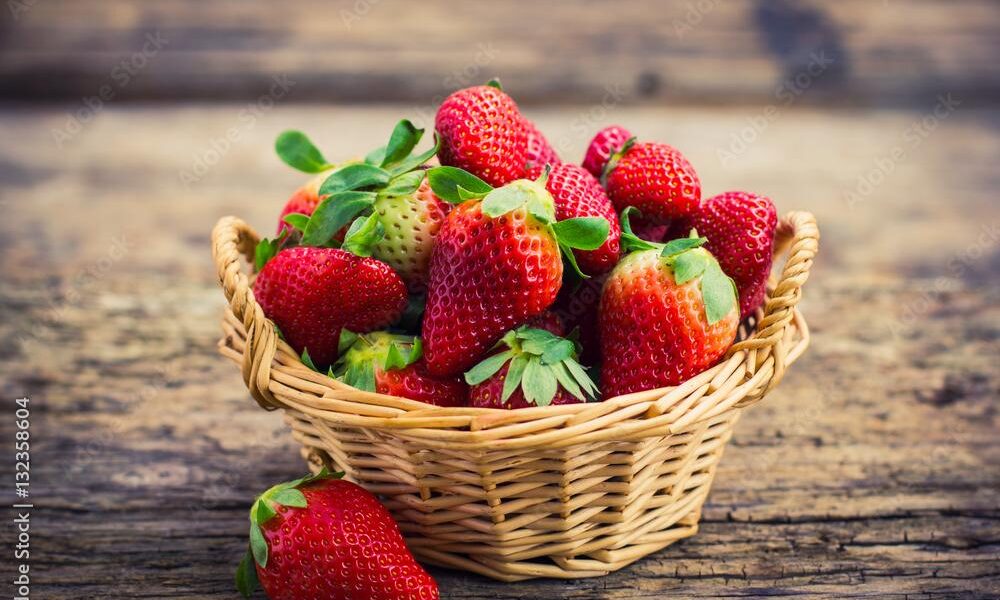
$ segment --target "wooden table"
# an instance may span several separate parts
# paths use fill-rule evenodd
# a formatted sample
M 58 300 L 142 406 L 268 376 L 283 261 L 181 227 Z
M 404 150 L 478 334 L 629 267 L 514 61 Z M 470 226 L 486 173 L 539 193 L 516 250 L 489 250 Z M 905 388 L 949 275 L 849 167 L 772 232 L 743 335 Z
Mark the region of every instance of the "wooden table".
M 782 106 L 760 125 L 764 108 L 632 109 L 610 106 L 602 117 L 682 148 L 700 171 L 707 194 L 740 187 L 772 195 L 781 210 L 814 211 L 822 227 L 821 253 L 801 306 L 814 332 L 813 346 L 766 401 L 744 414 L 721 466 L 699 534 L 605 578 L 503 584 L 459 572 L 434 569 L 445 598 L 633 598 L 799 595 L 834 597 L 996 597 L 1000 592 L 1000 433 L 998 419 L 1000 299 L 999 112 L 962 105 L 937 110 L 929 103 L 912 111 L 818 110 Z M 3 441 L 14 437 L 14 397 L 30 396 L 32 447 L 32 598 L 236 598 L 231 576 L 245 544 L 247 507 L 255 493 L 304 469 L 279 414 L 263 412 L 249 399 L 236 368 L 215 353 L 223 301 L 210 260 L 208 234 L 217 217 L 235 213 L 269 232 L 281 204 L 302 179 L 278 162 L 270 148 L 277 131 L 291 127 L 309 130 L 331 158 L 354 156 L 380 143 L 398 117 L 419 112 L 414 105 L 378 108 L 284 106 L 247 113 L 245 105 L 117 106 L 112 102 L 58 146 L 55 135 L 77 104 L 38 109 L 8 107 L 0 111 L 0 179 L 3 211 L 0 226 Z M 582 154 L 591 105 L 528 110 L 571 159 Z M 5 587 L 14 576 L 5 557 L 2 576 Z M 12 473 L 10 447 L 5 445 L 4 474 Z

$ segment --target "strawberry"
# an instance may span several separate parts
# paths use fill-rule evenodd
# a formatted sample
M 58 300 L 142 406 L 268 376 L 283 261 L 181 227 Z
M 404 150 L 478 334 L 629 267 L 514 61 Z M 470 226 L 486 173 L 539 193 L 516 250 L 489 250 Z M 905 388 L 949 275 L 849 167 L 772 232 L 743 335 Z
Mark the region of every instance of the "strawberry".
M 582 167 L 568 163 L 563 163 L 552 168 L 547 177 L 546 188 L 554 198 L 557 221 L 578 217 L 600 217 L 606 219 L 610 226 L 609 234 L 604 244 L 595 250 L 589 251 L 576 250 L 574 253 L 582 271 L 589 275 L 595 275 L 609 271 L 617 263 L 620 252 L 620 227 L 618 217 L 614 207 L 598 181 Z M 543 171 L 538 168 L 531 171 L 531 176 L 537 176 Z
M 684 156 L 671 146 L 659 143 L 626 143 L 622 150 L 612 156 L 607 165 L 604 176 L 607 192 L 617 210 L 622 211 L 631 206 L 639 210 L 644 220 L 656 224 L 666 224 L 671 220 L 687 216 L 694 212 L 701 198 L 701 186 L 696 172 Z
M 333 369 L 334 376 L 351 386 L 362 390 L 407 398 L 441 406 L 465 406 L 469 386 L 459 377 L 441 379 L 433 377 L 427 372 L 426 365 L 422 358 L 422 346 L 420 338 L 380 332 L 356 335 L 345 332 L 342 336 L 349 337 L 347 347 Z
M 342 327 L 359 332 L 371 331 L 389 325 L 399 317 L 407 301 L 405 284 L 387 264 L 373 259 L 360 257 L 340 249 L 308 247 L 284 248 L 264 264 L 253 285 L 254 296 L 268 317 L 278 326 L 284 338 L 296 351 L 310 356 L 314 364 L 324 369 L 337 359 L 338 343 Z
M 537 168 L 543 168 L 547 165 L 552 166 L 558 165 L 562 162 L 557 153 L 545 137 L 533 122 L 525 117 L 524 122 L 527 133 L 526 156 L 526 166 L 528 169 Z
M 631 133 L 622 126 L 612 125 L 599 130 L 588 146 L 583 160 L 582 166 L 596 178 L 600 178 L 610 157 L 621 150 L 627 141 L 633 137 Z
M 491 84 L 466 88 L 453 93 L 444 100 L 436 113 L 435 125 L 441 144 L 438 157 L 442 165 L 457 167 L 468 171 L 494 186 L 500 186 L 524 176 L 528 155 L 529 130 L 514 100 L 496 86 Z
M 423 331 L 428 371 L 435 376 L 455 375 L 471 367 L 482 353 L 492 346 L 509 330 L 540 314 L 552 304 L 560 287 L 563 273 L 561 254 L 574 266 L 572 248 L 592 250 L 604 243 L 610 227 L 605 219 L 598 217 L 577 218 L 556 222 L 553 197 L 537 181 L 517 180 L 496 190 L 470 173 L 451 167 L 436 167 L 427 172 L 432 188 L 439 197 L 458 205 L 449 214 L 439 233 L 431 259 L 430 280 L 423 322 Z
M 764 302 L 766 287 L 771 268 L 775 228 L 777 224 L 776 208 L 770 198 L 746 192 L 733 191 L 720 194 L 703 201 L 694 215 L 685 221 L 688 229 L 695 228 L 699 234 L 708 238 L 705 246 L 718 260 L 724 271 L 734 279 L 739 293 L 741 318 L 745 318 Z
M 673 224 L 658 224 L 645 221 L 637 215 L 631 225 L 634 234 L 638 237 L 644 240 L 657 243 L 664 242 L 669 234 L 673 231 Z M 686 237 L 686 230 L 684 234 L 672 237 Z
M 562 337 L 566 334 L 566 329 L 563 318 L 558 314 L 552 310 L 547 310 L 537 316 L 532 318 L 527 321 L 526 325 L 535 328 L 546 330 L 554 335 Z
M 280 214 L 278 222 L 277 235 L 279 235 L 285 230 L 292 227 L 283 220 L 288 214 L 296 214 L 311 215 L 321 200 L 319 193 L 319 189 L 325 179 L 329 176 L 329 172 L 324 172 L 314 177 L 295 192 L 291 198 L 287 201 Z
M 583 364 L 592 366 L 599 363 L 600 357 L 598 308 L 600 301 L 601 291 L 609 273 L 582 280 L 577 284 L 563 286 L 551 311 L 559 317 L 564 324 L 564 331 L 575 331 L 581 348 L 580 359 Z
M 624 258 L 612 272 L 603 288 L 600 306 L 600 331 L 602 358 L 602 390 L 607 397 L 678 384 L 713 365 L 733 343 L 740 321 L 734 281 L 725 274 L 712 254 L 704 248 L 705 238 L 681 238 L 664 245 L 643 241 L 631 233 L 626 212 L 623 218 L 624 238 L 627 246 L 635 251 Z
M 430 266 L 431 254 L 437 234 L 452 206 L 436 196 L 424 178 L 416 191 L 408 194 L 394 195 L 379 195 L 373 206 L 373 210 L 378 216 L 385 232 L 385 236 L 372 247 L 372 256 L 390 264 L 403 279 L 411 291 L 419 292 L 425 289 Z
M 465 374 L 465 379 L 472 387 L 470 391 L 470 406 L 482 408 L 501 408 L 512 409 L 583 402 L 594 398 L 599 393 L 596 386 L 576 359 L 577 352 L 574 343 L 545 330 L 523 326 L 504 335 L 500 345 L 507 348 L 485 359 Z
M 440 597 L 436 582 L 416 561 L 408 549 L 398 526 L 386 508 L 368 491 L 323 469 L 320 473 L 272 487 L 256 499 L 250 511 L 250 546 L 239 566 L 236 577 L 237 588 L 244 597 L 249 598 L 259 583 L 271 600 L 435 600 Z

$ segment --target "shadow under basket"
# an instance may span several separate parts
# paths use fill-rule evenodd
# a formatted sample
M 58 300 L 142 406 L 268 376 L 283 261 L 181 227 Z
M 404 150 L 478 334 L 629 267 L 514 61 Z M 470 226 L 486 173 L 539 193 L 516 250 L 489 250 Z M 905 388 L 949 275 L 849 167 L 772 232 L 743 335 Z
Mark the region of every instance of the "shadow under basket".
M 695 532 L 723 450 L 743 409 L 763 399 L 809 344 L 808 328 L 796 307 L 818 247 L 819 232 L 813 215 L 794 211 L 778 222 L 775 245 L 775 268 L 765 306 L 740 327 L 739 340 L 720 363 L 680 385 L 621 396 L 601 402 L 512 410 L 438 407 L 402 398 L 361 391 L 306 368 L 292 348 L 282 341 L 254 298 L 244 258 L 251 262 L 258 236 L 245 222 L 231 216 L 220 219 L 213 232 L 213 255 L 228 304 L 219 351 L 239 365 L 252 396 L 265 410 L 281 409 L 313 472 L 327 466 L 378 495 L 397 519 L 412 551 L 421 560 L 510 582 L 537 577 L 576 578 L 606 575 Z

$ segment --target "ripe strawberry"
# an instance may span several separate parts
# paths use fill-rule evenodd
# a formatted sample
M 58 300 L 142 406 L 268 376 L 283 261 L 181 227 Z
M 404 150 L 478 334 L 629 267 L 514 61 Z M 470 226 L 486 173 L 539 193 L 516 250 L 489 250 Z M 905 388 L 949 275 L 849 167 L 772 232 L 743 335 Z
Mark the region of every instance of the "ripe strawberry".
M 631 133 L 622 126 L 612 125 L 599 130 L 588 146 L 583 160 L 582 166 L 596 178 L 601 178 L 607 163 L 611 156 L 620 151 L 627 141 L 633 137 Z
M 373 210 L 378 216 L 385 232 L 384 237 L 372 246 L 372 256 L 386 262 L 401 276 L 411 291 L 420 292 L 425 289 L 429 272 L 431 254 L 437 234 L 452 206 L 436 197 L 425 178 L 414 193 L 399 195 L 380 195 L 373 206 Z
M 271 600 L 435 600 L 439 598 L 438 585 L 409 552 L 398 526 L 387 510 L 373 495 L 356 484 L 338 479 L 342 474 L 331 474 L 325 469 L 319 473 L 272 487 L 255 501 L 250 512 L 250 548 L 240 564 L 236 578 L 237 588 L 243 596 L 249 598 L 259 583 Z
M 571 247 L 592 250 L 604 243 L 610 227 L 605 219 L 593 217 L 572 219 L 556 222 L 553 198 L 538 181 L 518 180 L 495 190 L 469 173 L 450 167 L 438 167 L 429 171 L 428 176 L 436 194 L 449 202 L 461 204 L 453 209 L 439 232 L 432 256 L 429 289 L 423 323 L 423 332 L 428 370 L 435 376 L 455 375 L 467 369 L 507 331 L 540 314 L 553 303 L 560 286 L 563 270 L 561 251 L 572 261 Z
M 639 210 L 644 220 L 657 224 L 667 224 L 670 220 L 684 217 L 694 212 L 701 198 L 701 185 L 694 168 L 676 149 L 662 143 L 636 143 L 632 145 L 627 144 L 622 152 L 616 154 L 610 159 L 605 181 L 608 194 L 619 213 L 631 205 Z
M 529 132 L 514 100 L 492 84 L 466 88 L 455 92 L 446 98 L 439 108 L 436 116 L 435 125 L 440 141 L 438 157 L 442 165 L 452 166 L 467 170 L 492 185 L 500 186 L 524 176 L 528 156 L 527 152 Z
M 538 168 L 543 168 L 547 165 L 555 166 L 562 162 L 557 153 L 545 137 L 533 122 L 525 118 L 524 120 L 527 133 L 526 158 L 526 165 L 527 169 Z
M 279 216 L 278 222 L 277 235 L 279 235 L 285 230 L 292 227 L 283 220 L 288 214 L 297 214 L 311 215 L 321 200 L 319 193 L 320 187 L 325 180 L 330 175 L 328 171 L 315 176 L 295 192 L 291 198 L 287 201 Z
M 615 209 L 601 185 L 593 176 L 581 167 L 570 163 L 563 163 L 552 168 L 548 175 L 546 187 L 554 199 L 557 219 L 562 220 L 578 217 L 600 217 L 606 219 L 610 226 L 609 234 L 604 244 L 595 250 L 589 251 L 578 250 L 573 252 L 582 271 L 589 275 L 595 275 L 609 271 L 617 263 L 620 253 L 620 225 Z M 536 176 L 542 172 L 539 167 L 531 171 L 531 176 Z
M 433 377 L 427 372 L 425 363 L 422 359 L 422 346 L 420 338 L 381 332 L 352 336 L 352 340 L 332 369 L 334 376 L 351 386 L 367 391 L 403 397 L 440 406 L 465 406 L 469 388 L 460 376 L 441 379 Z
M 601 291 L 609 273 L 604 274 L 583 280 L 576 284 L 566 285 L 562 288 L 551 311 L 560 317 L 565 326 L 563 331 L 572 332 L 576 330 L 580 347 L 580 361 L 589 367 L 600 363 L 599 316 L 598 308 L 600 303 Z
M 512 409 L 584 402 L 597 396 L 597 388 L 584 369 L 576 360 L 577 352 L 574 343 L 542 329 L 523 326 L 507 333 L 501 340 L 506 349 L 487 358 L 466 373 L 465 378 L 472 387 L 470 391 L 470 406 L 482 408 L 501 408 Z
M 657 224 L 648 222 L 637 216 L 634 219 L 631 226 L 634 234 L 641 239 L 652 242 L 657 243 L 666 241 L 668 236 L 673 229 L 672 224 Z M 683 235 L 673 237 L 686 237 L 686 230 Z
M 771 268 L 775 228 L 777 224 L 776 208 L 769 198 L 751 193 L 734 191 L 720 194 L 704 201 L 692 217 L 686 220 L 688 229 L 693 228 L 708 239 L 705 246 L 718 260 L 724 272 L 731 276 L 736 283 L 740 300 L 741 319 L 755 311 L 764 301 L 767 282 Z
M 637 250 L 623 259 L 611 274 L 603 289 L 600 307 L 600 330 L 602 357 L 602 390 L 607 397 L 678 384 L 711 366 L 722 356 L 734 341 L 739 322 L 735 283 L 723 272 L 713 255 L 703 248 L 705 238 L 682 238 L 663 245 L 642 241 L 631 234 L 626 217 L 623 223 L 626 233 L 622 235 L 628 246 Z
M 342 328 L 360 332 L 372 331 L 390 324 L 399 317 L 407 301 L 405 284 L 387 264 L 373 259 L 360 257 L 340 249 L 307 247 L 295 247 L 281 250 L 262 267 L 254 283 L 254 296 L 268 317 L 278 326 L 285 340 L 299 353 L 307 352 L 314 364 L 322 370 L 335 361 L 338 353 L 338 342 Z

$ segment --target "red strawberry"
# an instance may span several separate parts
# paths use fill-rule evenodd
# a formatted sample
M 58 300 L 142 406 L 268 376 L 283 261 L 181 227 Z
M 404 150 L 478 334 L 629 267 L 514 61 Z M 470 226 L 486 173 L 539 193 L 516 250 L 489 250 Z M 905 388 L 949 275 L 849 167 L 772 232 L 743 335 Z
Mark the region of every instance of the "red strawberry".
M 557 153 L 545 137 L 533 122 L 525 118 L 525 127 L 527 131 L 526 160 L 526 165 L 528 169 L 535 168 L 543 168 L 547 165 L 555 166 L 562 162 Z
M 466 380 L 472 387 L 470 391 L 470 405 L 475 407 L 512 409 L 584 402 L 595 397 L 599 392 L 584 368 L 576 361 L 576 348 L 572 342 L 544 330 L 525 326 L 507 333 L 502 340 L 506 349 L 487 358 L 465 374 Z
M 563 271 L 561 249 L 576 248 L 595 249 L 607 238 L 608 222 L 600 218 L 580 218 L 556 222 L 552 196 L 536 181 L 518 180 L 495 190 L 468 173 L 448 166 L 429 170 L 428 176 L 435 194 L 453 203 L 471 198 L 453 209 L 439 232 L 431 262 L 430 281 L 423 325 L 428 371 L 437 376 L 455 375 L 467 369 L 508 330 L 540 314 L 552 304 L 560 287 Z
M 256 500 L 250 512 L 250 548 L 237 570 L 237 587 L 243 596 L 249 598 L 259 582 L 270 600 L 435 600 L 440 597 L 437 584 L 409 552 L 398 526 L 387 510 L 373 495 L 356 484 L 338 479 L 341 474 L 331 474 L 324 469 L 321 473 L 273 487 Z
M 494 186 L 499 186 L 523 177 L 525 173 L 529 132 L 514 100 L 498 88 L 491 85 L 482 85 L 463 89 L 455 92 L 446 98 L 437 112 L 435 123 L 441 145 L 437 155 L 442 165 L 459 167 L 472 173 Z
M 701 197 L 700 181 L 693 167 L 676 149 L 662 143 L 636 143 L 632 146 L 627 145 L 622 154 L 613 156 L 605 182 L 609 196 L 619 213 L 631 205 L 639 210 L 643 219 L 651 223 L 666 224 L 671 220 L 687 216 L 695 211 Z
M 425 289 L 429 272 L 431 254 L 437 234 L 452 206 L 436 197 L 425 178 L 417 191 L 409 194 L 380 196 L 373 206 L 373 210 L 378 216 L 385 232 L 384 237 L 372 247 L 372 256 L 386 262 L 401 276 L 411 291 L 419 292 Z
M 735 280 L 739 294 L 742 319 L 750 314 L 763 303 L 772 261 L 774 234 L 777 223 L 776 207 L 769 198 L 751 193 L 734 191 L 724 193 L 705 200 L 693 216 L 685 221 L 688 229 L 693 228 L 708 239 L 704 247 L 717 257 L 724 272 Z
M 633 137 L 628 130 L 620 126 L 614 125 L 603 128 L 597 133 L 589 144 L 581 165 L 596 178 L 600 178 L 610 157 L 622 149 L 626 142 Z
M 403 397 L 441 406 L 465 406 L 469 388 L 460 376 L 442 379 L 433 377 L 427 372 L 426 365 L 422 358 L 422 345 L 419 338 L 382 332 L 354 336 L 353 341 L 343 353 L 333 371 L 337 378 L 352 386 L 362 390 Z
M 291 198 L 287 201 L 280 214 L 278 222 L 277 235 L 281 235 L 282 231 L 291 227 L 283 220 L 287 215 L 296 213 L 307 215 L 311 215 L 321 200 L 319 196 L 319 188 L 328 176 L 330 172 L 324 172 L 314 177 L 295 192 Z
M 323 370 L 336 360 L 341 329 L 346 328 L 352 331 L 365 332 L 386 326 L 398 318 L 407 302 L 406 287 L 397 274 L 385 263 L 369 258 L 363 258 L 340 249 L 308 247 L 295 247 L 281 250 L 263 266 L 254 283 L 254 295 L 268 317 L 278 326 L 285 340 L 298 352 L 308 352 L 314 364 Z
M 601 217 L 607 220 L 610 226 L 609 234 L 604 244 L 596 250 L 588 251 L 578 250 L 573 252 L 582 271 L 589 275 L 595 275 L 609 271 L 617 263 L 620 253 L 620 225 L 615 209 L 601 185 L 593 176 L 581 167 L 570 163 L 557 164 L 549 173 L 545 186 L 554 199 L 557 219 L 562 220 L 578 217 Z M 536 176 L 542 172 L 539 167 L 531 171 L 531 176 Z
M 560 317 L 565 326 L 564 331 L 571 332 L 576 330 L 581 348 L 580 359 L 583 364 L 591 366 L 598 364 L 600 360 L 599 325 L 598 310 L 602 288 L 607 278 L 608 272 L 601 275 L 582 280 L 578 284 L 564 286 L 560 291 L 558 298 L 551 311 Z
M 733 343 L 739 322 L 739 314 L 734 283 L 722 270 L 715 258 L 702 247 L 705 238 L 682 238 L 664 245 L 645 242 L 629 234 L 626 220 L 624 238 L 629 246 L 638 250 L 623 259 L 611 274 L 603 289 L 600 307 L 600 330 L 602 357 L 602 389 L 606 397 L 679 384 L 714 364 Z
M 648 222 L 637 216 L 632 223 L 632 229 L 634 234 L 641 239 L 652 242 L 657 243 L 666 241 L 668 236 L 673 229 L 672 224 L 657 224 Z M 685 235 L 672 237 L 686 237 L 686 231 Z

